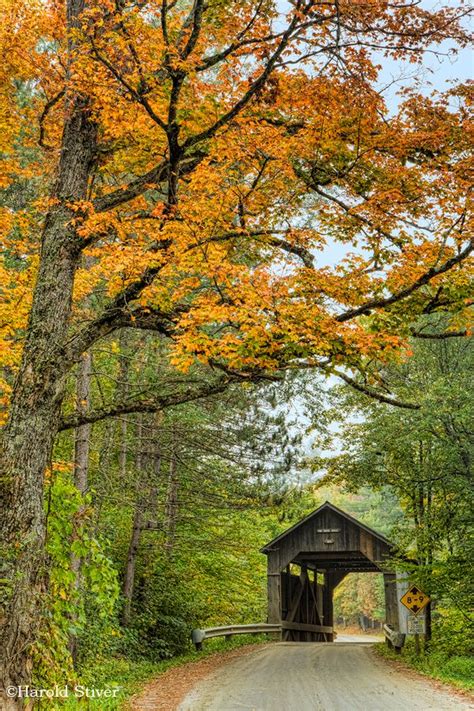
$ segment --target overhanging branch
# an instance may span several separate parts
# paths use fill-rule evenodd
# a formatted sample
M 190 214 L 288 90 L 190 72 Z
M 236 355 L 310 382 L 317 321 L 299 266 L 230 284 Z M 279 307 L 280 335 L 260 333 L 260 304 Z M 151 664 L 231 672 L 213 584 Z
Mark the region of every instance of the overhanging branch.
M 85 413 L 77 411 L 63 417 L 59 425 L 59 431 L 73 429 L 85 424 L 92 424 L 110 418 L 136 413 L 155 413 L 171 407 L 180 405 L 214 395 L 222 392 L 234 381 L 231 376 L 226 376 L 213 383 L 206 383 L 198 388 L 186 388 L 180 392 L 154 398 L 138 398 L 112 403 L 91 410 Z
M 356 390 L 377 401 L 400 408 L 414 410 L 418 410 L 422 407 L 419 404 L 415 403 L 406 402 L 390 396 L 385 395 L 379 391 L 372 387 L 361 383 L 356 380 L 342 371 L 333 368 L 321 363 L 317 363 L 312 367 L 317 367 L 327 375 L 334 375 Z
M 121 328 L 130 328 L 153 331 L 168 337 L 173 335 L 176 320 L 183 313 L 188 310 L 189 306 L 184 304 L 178 305 L 170 312 L 163 312 L 153 308 L 137 307 L 133 309 L 117 299 L 114 303 L 107 308 L 100 317 L 90 323 L 74 336 L 66 347 L 64 356 L 71 364 L 77 361 L 81 354 L 88 350 L 95 342 Z
M 470 255 L 474 248 L 474 241 L 471 241 L 463 250 L 453 257 L 447 260 L 439 267 L 432 267 L 408 287 L 397 292 L 386 298 L 376 299 L 367 302 L 359 307 L 350 310 L 336 316 L 335 320 L 341 323 L 352 319 L 370 312 L 374 309 L 384 308 L 400 301 L 401 301 L 432 281 L 436 277 L 448 271 L 465 260 Z

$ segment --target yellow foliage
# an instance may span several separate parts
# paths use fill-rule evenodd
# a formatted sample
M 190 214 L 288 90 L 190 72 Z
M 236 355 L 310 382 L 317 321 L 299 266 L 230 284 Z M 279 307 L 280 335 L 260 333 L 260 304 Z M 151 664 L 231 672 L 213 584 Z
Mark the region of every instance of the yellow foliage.
M 77 330 L 106 305 L 140 284 L 126 310 L 135 326 L 138 314 L 167 316 L 173 336 L 173 363 L 186 370 L 197 360 L 239 369 L 273 369 L 324 360 L 356 366 L 371 358 L 390 359 L 404 348 L 410 324 L 439 289 L 447 291 L 456 312 L 454 325 L 465 324 L 470 275 L 466 261 L 423 282 L 425 276 L 456 257 L 467 238 L 471 126 L 468 87 L 457 87 L 446 94 L 426 97 L 408 91 L 398 114 L 391 117 L 376 86 L 378 67 L 366 48 L 346 47 L 344 72 L 322 51 L 334 29 L 330 5 L 322 5 L 316 22 L 310 10 L 289 8 L 286 21 L 300 28 L 272 65 L 272 70 L 253 92 L 280 39 L 272 33 L 280 11 L 278 3 L 266 0 L 258 13 L 249 0 L 205 5 L 200 31 L 194 33 L 186 4 L 173 3 L 163 27 L 161 2 L 134 3 L 124 13 L 114 2 L 89 3 L 78 24 L 68 32 L 60 2 L 0 0 L 1 45 L 0 146 L 6 165 L 0 188 L 31 180 L 33 197 L 25 210 L 3 209 L 0 224 L 7 256 L 0 266 L 2 290 L 0 355 L 6 374 L 4 385 L 6 404 L 21 353 L 37 266 L 43 215 L 68 208 L 82 258 L 75 277 L 71 330 Z M 97 128 L 99 146 L 86 200 L 59 200 L 51 186 L 57 171 L 63 130 L 75 95 L 87 98 L 88 111 Z M 448 24 L 461 44 L 464 40 L 450 10 L 428 13 L 413 7 L 409 12 L 379 1 L 368 3 L 339 2 L 338 13 L 361 32 L 376 24 L 391 34 L 401 28 L 417 47 L 446 36 Z M 343 256 L 332 267 L 319 262 L 335 244 Z M 102 200 L 128 190 L 130 195 L 109 209 L 100 208 Z M 388 50 L 396 57 L 410 56 L 410 50 L 395 41 Z M 391 302 L 386 298 L 405 291 L 408 298 Z M 177 153 L 176 166 L 168 165 L 172 149 Z M 143 176 L 148 176 L 141 190 L 134 189 Z

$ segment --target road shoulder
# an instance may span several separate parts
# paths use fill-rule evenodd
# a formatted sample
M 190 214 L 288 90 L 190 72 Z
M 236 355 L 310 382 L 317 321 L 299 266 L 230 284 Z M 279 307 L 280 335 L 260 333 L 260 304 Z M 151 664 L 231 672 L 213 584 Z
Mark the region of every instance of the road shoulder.
M 447 683 L 433 677 L 428 674 L 424 674 L 413 667 L 407 662 L 402 659 L 389 656 L 378 651 L 376 647 L 372 647 L 372 652 L 377 660 L 387 664 L 394 670 L 402 674 L 407 678 L 415 680 L 420 680 L 431 685 L 433 689 L 438 690 L 468 701 L 472 703 L 474 709 L 474 693 L 459 687 L 453 684 Z
M 130 699 L 125 707 L 126 711 L 175 711 L 183 699 L 197 684 L 222 666 L 238 658 L 265 647 L 271 643 L 252 644 L 226 651 L 216 651 L 216 653 L 194 661 L 188 662 L 178 667 L 173 667 L 145 685 L 141 692 Z

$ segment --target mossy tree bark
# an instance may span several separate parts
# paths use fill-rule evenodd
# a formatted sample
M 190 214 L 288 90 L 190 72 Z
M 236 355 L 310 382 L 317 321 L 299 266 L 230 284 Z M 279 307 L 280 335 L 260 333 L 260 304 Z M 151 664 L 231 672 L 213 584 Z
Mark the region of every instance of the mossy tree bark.
M 66 379 L 70 366 L 64 354 L 70 322 L 73 284 L 81 253 L 81 240 L 73 226 L 71 203 L 87 198 L 89 182 L 95 163 L 97 131 L 88 109 L 87 99 L 76 95 L 69 97 L 68 113 L 64 127 L 57 179 L 52 194 L 52 206 L 46 216 L 42 235 L 40 261 L 21 365 L 13 392 L 9 419 L 3 433 L 1 456 L 1 490 L 3 514 L 0 523 L 0 539 L 4 548 L 2 611 L 0 619 L 0 683 L 6 687 L 24 685 L 30 681 L 31 667 L 30 650 L 39 620 L 39 604 L 46 580 L 44 545 L 45 539 L 45 516 L 43 508 L 43 478 L 51 460 L 52 448 L 57 432 Z M 84 7 L 84 0 L 69 0 L 67 10 L 69 27 L 73 27 Z M 20 701 L 6 698 L 5 709 L 21 708 Z

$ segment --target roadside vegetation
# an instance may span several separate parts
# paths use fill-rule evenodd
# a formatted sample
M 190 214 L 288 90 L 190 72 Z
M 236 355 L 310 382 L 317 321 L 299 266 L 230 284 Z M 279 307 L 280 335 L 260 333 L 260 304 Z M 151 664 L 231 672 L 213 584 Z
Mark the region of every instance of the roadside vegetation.
M 195 661 L 214 656 L 220 656 L 225 652 L 249 645 L 260 644 L 267 640 L 266 636 L 258 635 L 253 636 L 241 635 L 228 641 L 220 638 L 207 641 L 203 649 L 197 652 L 192 648 L 169 659 L 153 662 L 144 660 L 134 661 L 124 656 L 106 657 L 92 661 L 83 668 L 79 668 L 70 688 L 70 696 L 65 700 L 47 701 L 49 711 L 73 711 L 83 709 L 86 704 L 104 711 L 126 711 L 129 707 L 131 698 L 140 693 L 147 682 L 158 678 L 167 671 Z M 94 689 L 101 690 L 105 689 L 116 690 L 114 698 L 76 698 L 73 689 L 77 685 L 83 689 L 82 694 L 88 688 L 92 694 Z
M 422 639 L 422 654 L 415 655 L 413 639 L 409 637 L 401 657 L 423 673 L 470 689 L 474 682 L 474 635 L 472 575 L 473 548 L 472 427 L 474 412 L 471 387 L 473 367 L 472 341 L 414 344 L 412 358 L 401 365 L 384 371 L 385 382 L 391 383 L 402 398 L 409 393 L 424 405 L 416 412 L 389 409 L 363 399 L 346 389 L 333 392 L 335 421 L 339 421 L 340 408 L 352 414 L 341 425 L 336 435 L 343 452 L 315 460 L 315 466 L 322 466 L 326 472 L 323 482 L 337 484 L 346 491 L 360 492 L 364 486 L 384 497 L 376 511 L 392 510 L 389 538 L 398 544 L 400 558 L 396 567 L 431 596 L 432 602 L 426 614 L 426 634 Z
M 443 644 L 435 645 L 428 655 L 424 651 L 420 655 L 416 654 L 413 641 L 409 640 L 400 655 L 393 650 L 389 650 L 384 643 L 377 645 L 376 650 L 382 656 L 396 662 L 402 662 L 419 672 L 429 677 L 452 685 L 466 691 L 474 691 L 474 666 L 472 653 L 468 647 L 464 654 L 458 650 L 443 650 Z

